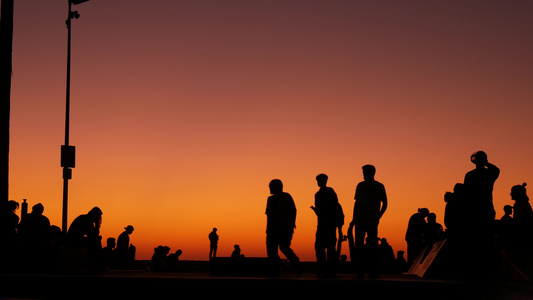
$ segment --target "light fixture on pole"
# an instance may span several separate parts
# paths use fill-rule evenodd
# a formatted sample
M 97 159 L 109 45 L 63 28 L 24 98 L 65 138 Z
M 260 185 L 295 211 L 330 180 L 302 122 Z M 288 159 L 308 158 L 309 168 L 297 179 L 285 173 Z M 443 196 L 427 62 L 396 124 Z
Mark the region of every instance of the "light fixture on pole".
M 77 11 L 72 11 L 72 5 L 76 5 L 90 0 L 68 0 L 68 17 L 66 21 L 67 31 L 68 29 L 67 54 L 67 65 L 66 88 L 66 104 L 65 127 L 65 143 L 61 147 L 61 167 L 63 167 L 63 203 L 62 226 L 63 233 L 67 233 L 68 199 L 68 182 L 72 177 L 72 170 L 75 166 L 75 148 L 76 147 L 69 145 L 70 105 L 70 72 L 71 50 L 71 27 L 73 18 L 78 19 L 80 15 Z

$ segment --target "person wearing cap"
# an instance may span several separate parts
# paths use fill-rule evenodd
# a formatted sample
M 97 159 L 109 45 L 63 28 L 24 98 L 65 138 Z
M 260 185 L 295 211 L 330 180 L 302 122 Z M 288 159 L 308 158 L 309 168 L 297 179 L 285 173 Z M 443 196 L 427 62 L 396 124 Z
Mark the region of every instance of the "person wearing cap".
M 134 227 L 131 225 L 129 225 L 123 229 L 126 229 L 119 236 L 117 240 L 117 245 L 116 249 L 119 251 L 123 251 L 126 252 L 130 245 L 130 239 L 129 235 L 134 231 Z
M 128 226 L 123 229 L 125 229 L 119 236 L 117 240 L 117 245 L 115 250 L 116 252 L 117 261 L 118 265 L 122 267 L 126 267 L 129 262 L 128 255 L 128 254 L 130 247 L 130 239 L 129 235 L 134 231 L 134 227 L 132 225 L 128 225 Z

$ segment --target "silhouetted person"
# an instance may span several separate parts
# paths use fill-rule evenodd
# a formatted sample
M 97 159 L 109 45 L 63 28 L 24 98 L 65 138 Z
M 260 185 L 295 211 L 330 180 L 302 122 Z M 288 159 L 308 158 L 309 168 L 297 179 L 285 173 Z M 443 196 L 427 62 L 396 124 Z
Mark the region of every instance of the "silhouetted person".
M 418 256 L 424 247 L 424 232 L 427 224 L 426 219 L 430 211 L 426 208 L 419 208 L 417 213 L 414 214 L 410 217 L 405 237 L 407 244 L 407 261 L 410 266 Z
M 154 272 L 162 272 L 169 271 L 170 269 L 170 265 L 168 260 L 168 256 L 167 256 L 170 250 L 171 249 L 167 246 L 163 246 L 161 245 L 155 248 L 154 249 L 154 253 L 151 259 L 150 264 L 150 270 Z
M 515 202 L 513 208 L 513 218 L 516 238 L 521 240 L 517 242 L 523 247 L 521 248 L 526 248 L 530 251 L 533 251 L 533 211 L 529 202 L 529 198 L 526 192 L 526 183 L 520 185 L 516 185 L 512 187 L 511 192 L 511 197 Z
M 445 207 L 444 224 L 446 227 L 447 237 L 450 239 L 454 239 L 459 238 L 463 235 L 465 235 L 465 227 L 468 221 L 470 211 L 468 209 L 465 198 L 465 193 L 464 184 L 460 183 L 456 183 L 454 187 L 454 192 L 446 192 L 444 198 L 446 205 Z
M 283 185 L 280 179 L 274 179 L 269 183 L 270 195 L 267 200 L 266 211 L 267 220 L 266 239 L 267 256 L 272 267 L 272 275 L 276 276 L 279 272 L 280 260 L 278 249 L 282 252 L 297 271 L 299 271 L 299 259 L 290 247 L 296 223 L 296 207 L 293 198 L 289 193 L 283 192 Z
M 102 250 L 102 255 L 103 259 L 104 267 L 111 268 L 111 269 L 115 268 L 115 255 L 116 239 L 112 237 L 111 237 L 106 240 L 106 245 Z
M 531 236 L 533 233 L 533 211 L 529 202 L 529 198 L 526 192 L 526 183 L 520 185 L 516 185 L 512 187 L 511 192 L 511 199 L 515 201 L 513 208 L 513 219 L 517 227 L 517 230 L 524 236 L 532 237 Z
M 79 215 L 71 224 L 68 230 L 67 234 L 67 238 L 70 245 L 76 247 L 90 247 L 99 242 L 101 238 L 99 234 L 100 232 L 100 227 L 102 219 L 102 211 L 98 207 L 94 207 L 86 214 Z
M 354 199 L 355 199 L 352 224 L 355 226 L 355 250 L 357 258 L 357 266 L 363 266 L 364 261 L 368 266 L 368 274 L 372 277 L 378 276 L 378 227 L 380 218 L 382 217 L 387 208 L 388 204 L 385 188 L 383 184 L 375 180 L 376 168 L 372 165 L 364 165 L 362 169 L 364 181 L 357 184 Z M 364 276 L 364 270 L 359 270 L 359 277 Z M 367 251 L 362 250 L 365 245 L 365 236 L 367 241 L 366 247 Z
M 497 263 L 496 250 L 494 246 L 495 238 L 495 213 L 492 194 L 495 181 L 499 178 L 500 170 L 496 166 L 488 162 L 487 154 L 482 151 L 478 151 L 471 156 L 471 162 L 475 164 L 475 169 L 466 173 L 464 181 L 466 205 L 469 217 L 465 230 L 470 236 L 465 245 L 465 256 L 470 258 L 470 266 L 472 266 L 472 273 L 481 278 L 492 278 L 497 275 Z
M 504 250 L 506 253 L 521 270 L 523 272 L 529 277 L 533 276 L 533 211 L 530 204 L 526 189 L 527 184 L 524 183 L 520 185 L 516 185 L 511 188 L 511 199 L 515 201 L 513 208 L 513 227 L 513 234 L 506 240 L 507 244 Z
M 48 256 L 51 249 L 51 239 L 50 222 L 48 218 L 43 215 L 44 207 L 40 202 L 32 207 L 31 213 L 27 214 L 23 220 L 19 225 L 19 233 L 23 249 L 25 260 L 31 269 L 35 270 L 44 268 L 46 262 L 48 262 Z
M 176 272 L 176 271 L 180 271 L 180 256 L 182 255 L 182 251 L 180 248 L 173 253 L 168 255 L 168 261 L 170 270 Z
M 19 238 L 18 235 L 18 227 L 20 219 L 16 212 L 19 207 L 19 203 L 13 200 L 9 200 L 8 202 L 4 204 L 5 206 L 2 211 L 3 214 L 0 220 L 2 227 L 1 225 L 0 231 L 2 239 L 3 244 L 5 245 L 18 243 Z
M 15 262 L 18 261 L 18 256 L 20 248 L 20 243 L 18 233 L 18 227 L 20 219 L 16 212 L 19 207 L 19 203 L 10 199 L 7 203 L 3 203 L 4 206 L 0 212 L 2 214 L 0 218 L 0 271 L 13 271 L 16 265 Z
M 494 165 L 488 162 L 487 154 L 482 151 L 478 151 L 471 156 L 471 160 L 476 166 L 474 170 L 468 172 L 465 176 L 464 181 L 464 185 L 471 218 L 471 226 L 474 231 L 483 238 L 487 238 L 493 234 L 492 231 L 496 214 L 494 209 L 492 192 L 495 182 L 499 176 L 500 170 Z
M 130 236 L 134 230 L 134 227 L 131 225 L 129 225 L 123 229 L 125 229 L 119 236 L 117 241 L 117 245 L 115 250 L 116 254 L 117 263 L 120 268 L 127 268 L 132 266 L 134 262 L 131 258 L 130 240 Z
M 116 247 L 118 251 L 122 251 L 126 252 L 130 245 L 130 237 L 129 237 L 134 230 L 134 226 L 129 225 L 128 226 L 123 229 L 125 229 L 119 236 L 117 242 L 117 247 Z
M 315 251 L 319 269 L 317 273 L 332 276 L 336 273 L 335 269 L 338 261 L 337 244 L 337 231 L 341 240 L 342 238 L 342 226 L 344 223 L 344 216 L 336 194 L 333 188 L 326 186 L 328 178 L 327 174 L 319 174 L 316 178 L 317 184 L 320 188 L 315 195 L 315 206 L 311 206 L 317 216 L 317 227 L 315 245 Z
M 99 269 L 101 266 L 101 253 L 102 247 L 101 243 L 100 228 L 102 220 L 102 212 L 99 207 L 94 207 L 86 214 L 79 215 L 71 224 L 67 233 L 67 241 L 70 247 L 77 248 L 86 248 L 88 252 L 88 267 L 95 269 Z
M 32 212 L 26 215 L 25 219 L 19 225 L 19 233 L 22 241 L 25 247 L 36 248 L 42 248 L 47 246 L 50 242 L 50 222 L 48 218 L 43 215 L 44 207 L 40 202 L 32 207 Z
M 392 247 L 388 242 L 386 238 L 381 238 L 378 250 L 379 256 L 380 266 L 380 270 L 384 273 L 392 273 L 395 271 L 396 263 L 396 258 Z
M 504 205 L 503 209 L 505 214 L 498 220 L 497 233 L 498 244 L 505 250 L 507 247 L 511 246 L 511 243 L 517 238 L 516 229 L 514 225 L 513 212 L 513 206 L 509 205 Z
M 500 219 L 500 221 L 505 222 L 512 222 L 513 216 L 512 218 L 513 211 L 513 207 L 510 205 L 504 205 L 503 210 L 504 210 L 504 214 Z
M 430 245 L 438 241 L 441 241 L 444 237 L 444 233 L 443 226 L 439 223 L 437 222 L 437 218 L 435 213 L 429 213 L 427 219 L 427 223 L 424 234 L 424 240 L 426 244 L 426 245 Z
M 446 229 L 446 242 L 445 251 L 441 251 L 440 277 L 456 279 L 470 278 L 473 276 L 466 269 L 471 265 L 471 256 L 475 256 L 476 242 L 472 240 L 476 233 L 472 230 L 472 214 L 475 213 L 472 209 L 463 183 L 456 183 L 452 192 L 445 192 L 444 199 L 446 203 L 445 209 L 444 222 Z M 461 272 L 457 270 L 465 270 Z
M 407 261 L 404 256 L 404 251 L 401 251 L 401 250 L 397 252 L 396 263 L 396 272 L 399 273 L 403 273 L 407 271 L 408 269 L 408 265 Z
M 236 244 L 235 246 L 234 244 L 234 249 L 231 255 L 231 259 L 235 261 L 235 260 L 239 260 L 241 257 L 241 251 L 240 246 Z
M 208 237 L 210 242 L 210 247 L 209 258 L 211 261 L 211 259 L 216 257 L 218 246 L 219 235 L 217 235 L 217 228 L 213 228 L 213 230 L 209 233 Z

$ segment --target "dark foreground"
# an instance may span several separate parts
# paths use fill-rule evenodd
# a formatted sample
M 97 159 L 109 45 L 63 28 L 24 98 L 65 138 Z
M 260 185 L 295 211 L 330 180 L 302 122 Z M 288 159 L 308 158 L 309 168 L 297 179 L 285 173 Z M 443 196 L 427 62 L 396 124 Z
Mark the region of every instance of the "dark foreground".
M 375 279 L 359 279 L 356 274 L 342 273 L 333 278 L 322 278 L 316 275 L 309 269 L 305 269 L 299 275 L 287 269 L 278 277 L 272 278 L 259 273 L 235 273 L 209 270 L 205 263 L 197 262 L 205 267 L 192 268 L 178 272 L 152 272 L 144 270 L 107 271 L 98 273 L 46 274 L 20 274 L 0 275 L 0 299 L 162 299 L 222 297 L 229 297 L 233 299 L 265 299 L 269 298 L 284 299 L 314 299 L 325 297 L 329 299 L 342 299 L 339 297 L 381 299 L 533 299 L 533 284 L 528 281 L 483 281 L 475 280 L 459 281 L 428 279 L 405 274 L 383 275 Z

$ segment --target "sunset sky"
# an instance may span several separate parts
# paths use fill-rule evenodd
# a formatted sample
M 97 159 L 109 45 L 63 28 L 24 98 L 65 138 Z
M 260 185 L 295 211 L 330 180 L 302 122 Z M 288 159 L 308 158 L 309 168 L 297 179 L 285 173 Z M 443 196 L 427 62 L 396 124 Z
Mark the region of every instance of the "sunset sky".
M 351 221 L 356 183 L 362 180 L 361 166 L 368 163 L 377 166 L 376 179 L 385 185 L 390 204 L 379 226 L 379 236 L 387 238 L 395 251 L 407 249 L 404 239 L 408 218 L 422 206 L 436 213 L 438 222 L 443 223 L 444 195 L 474 167 L 469 155 L 481 149 L 502 172 L 493 189 L 497 218 L 503 216 L 503 204 L 514 204 L 509 195 L 511 186 L 525 182 L 533 184 L 533 140 L 530 132 L 533 127 L 533 1 L 430 1 L 231 0 L 93 0 L 73 7 L 82 16 L 72 24 L 71 145 L 76 146 L 76 164 L 69 186 L 69 222 L 98 205 L 103 211 L 102 238 L 117 237 L 127 224 L 136 227 L 130 239 L 137 248 L 137 259 L 149 259 L 157 245 L 168 245 L 172 252 L 182 248 L 184 261 L 208 259 L 208 233 L 216 226 L 220 235 L 219 256 L 229 256 L 237 243 L 248 257 L 265 257 L 266 201 L 269 181 L 278 177 L 295 200 L 298 212 L 293 248 L 303 261 L 315 261 L 313 244 L 317 220 L 312 210 L 317 174 L 327 173 L 344 209 L 347 224 Z M 51 223 L 61 227 L 63 181 L 59 147 L 64 143 L 67 29 L 67 0 L 25 0 L 15 2 L 11 112 L 10 199 L 43 204 Z

